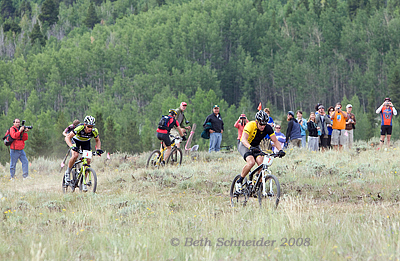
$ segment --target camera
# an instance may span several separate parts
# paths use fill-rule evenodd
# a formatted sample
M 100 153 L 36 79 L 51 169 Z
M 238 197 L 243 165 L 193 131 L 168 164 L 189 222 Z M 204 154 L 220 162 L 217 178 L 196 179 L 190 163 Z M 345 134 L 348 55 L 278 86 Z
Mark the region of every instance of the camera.
M 341 107 L 336 107 L 336 110 L 339 110 L 340 108 Z
M 240 119 L 246 119 L 246 117 L 240 117 Z
M 189 124 L 191 122 L 187 120 L 186 119 L 185 124 Z
M 27 129 L 31 129 L 34 127 L 32 126 L 25 126 L 25 120 L 22 120 L 21 125 L 22 126 L 23 126 Z

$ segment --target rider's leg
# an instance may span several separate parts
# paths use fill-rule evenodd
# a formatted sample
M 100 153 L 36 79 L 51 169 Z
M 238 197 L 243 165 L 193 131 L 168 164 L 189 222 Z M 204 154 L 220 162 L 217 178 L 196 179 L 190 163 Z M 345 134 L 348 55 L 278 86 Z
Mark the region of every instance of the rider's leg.
M 168 145 L 164 155 L 164 162 L 167 158 L 168 159 L 169 154 L 170 156 L 171 150 L 171 144 L 169 147 Z
M 380 138 L 380 148 L 381 150 L 384 143 L 385 135 L 381 135 Z M 388 139 L 387 139 L 389 143 L 390 137 L 388 134 Z
M 246 164 L 243 168 L 241 174 L 241 179 L 242 179 L 247 176 L 247 175 L 250 171 L 253 166 L 255 165 L 255 160 L 253 156 L 251 155 L 250 155 L 246 157 Z
M 390 147 L 390 143 L 391 135 L 387 135 L 387 147 L 389 148 Z

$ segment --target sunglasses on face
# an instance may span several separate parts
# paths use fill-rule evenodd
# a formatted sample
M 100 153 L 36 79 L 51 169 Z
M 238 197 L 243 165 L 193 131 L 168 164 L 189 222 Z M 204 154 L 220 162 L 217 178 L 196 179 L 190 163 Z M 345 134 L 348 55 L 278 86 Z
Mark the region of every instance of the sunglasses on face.
M 88 125 L 85 127 L 89 128 L 93 128 L 95 126 L 91 125 Z
M 276 127 L 276 129 L 281 129 L 281 127 Z
M 259 123 L 260 126 L 266 126 L 268 124 L 263 124 Z

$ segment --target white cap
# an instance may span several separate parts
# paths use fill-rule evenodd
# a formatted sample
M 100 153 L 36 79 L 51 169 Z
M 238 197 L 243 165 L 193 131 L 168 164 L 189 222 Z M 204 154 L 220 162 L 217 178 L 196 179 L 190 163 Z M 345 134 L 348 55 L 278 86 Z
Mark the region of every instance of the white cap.
M 351 107 L 352 109 L 352 105 L 350 104 L 349 103 L 346 107 L 346 108 L 350 108 Z

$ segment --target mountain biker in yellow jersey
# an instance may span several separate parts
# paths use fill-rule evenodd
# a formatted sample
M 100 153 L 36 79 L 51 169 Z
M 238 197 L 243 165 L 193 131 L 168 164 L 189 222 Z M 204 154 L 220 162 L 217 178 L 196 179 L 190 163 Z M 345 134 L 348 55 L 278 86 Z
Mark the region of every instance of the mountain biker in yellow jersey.
M 96 142 L 97 153 L 101 155 L 103 152 L 101 149 L 101 142 L 99 137 L 99 133 L 97 129 L 98 128 L 94 128 L 95 122 L 95 118 L 92 116 L 86 116 L 84 120 L 84 124 L 80 124 L 71 132 L 64 138 L 67 144 L 71 149 L 72 155 L 68 163 L 68 167 L 65 173 L 65 183 L 68 187 L 70 180 L 70 173 L 73 165 L 79 156 L 79 147 L 83 150 L 91 150 L 90 140 L 93 136 Z M 83 191 L 87 191 L 86 184 L 83 184 Z M 90 163 L 90 159 L 87 159 L 89 165 Z M 74 140 L 75 144 L 72 143 L 72 139 Z
M 268 125 L 269 117 L 266 112 L 261 110 L 256 113 L 255 117 L 255 121 L 251 121 L 247 123 L 243 131 L 242 137 L 238 147 L 238 151 L 243 157 L 247 164 L 242 168 L 241 177 L 237 181 L 235 185 L 235 189 L 237 193 L 240 193 L 242 189 L 242 184 L 243 180 L 257 161 L 258 166 L 263 163 L 264 157 L 260 148 L 259 145 L 266 135 L 269 135 L 271 140 L 279 151 L 277 154 L 281 157 L 285 156 L 285 152 L 283 151 L 271 126 Z

